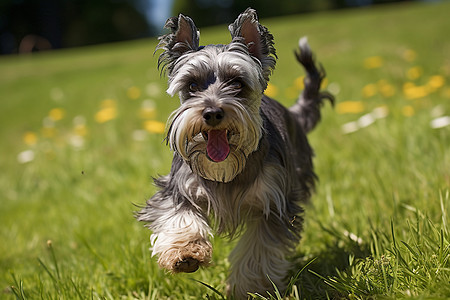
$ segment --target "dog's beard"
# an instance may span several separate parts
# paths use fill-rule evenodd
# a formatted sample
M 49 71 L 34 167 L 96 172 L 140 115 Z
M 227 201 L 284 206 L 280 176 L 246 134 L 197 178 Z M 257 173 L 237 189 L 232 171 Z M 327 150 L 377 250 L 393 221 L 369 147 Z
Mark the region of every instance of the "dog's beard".
M 176 151 L 186 162 L 195 173 L 208 180 L 223 182 L 231 182 L 245 167 L 248 156 L 257 149 L 261 135 L 262 121 L 260 116 L 258 103 L 252 107 L 244 106 L 239 99 L 228 97 L 214 102 L 224 110 L 225 119 L 218 126 L 212 127 L 205 124 L 202 115 L 204 108 L 208 106 L 209 100 L 192 98 L 182 104 L 169 118 L 169 128 L 167 140 L 172 150 Z M 211 130 L 219 131 L 223 140 L 217 153 L 212 153 L 208 144 L 213 137 Z

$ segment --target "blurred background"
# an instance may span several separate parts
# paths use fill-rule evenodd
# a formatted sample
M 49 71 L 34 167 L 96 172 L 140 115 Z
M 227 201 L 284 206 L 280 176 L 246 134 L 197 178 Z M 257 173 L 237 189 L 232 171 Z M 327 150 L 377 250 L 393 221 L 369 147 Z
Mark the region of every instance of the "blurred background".
M 260 18 L 312 12 L 322 10 L 333 10 L 351 7 L 367 6 L 400 1 L 390 0 L 279 0 L 275 1 L 267 0 L 240 1 L 236 0 L 38 0 L 0 0 L 0 54 L 26 53 L 53 49 L 74 47 L 136 39 L 153 36 L 160 34 L 166 19 L 171 16 L 182 12 L 196 20 L 196 25 L 200 27 L 230 22 L 241 12 L 249 6 L 256 7 Z

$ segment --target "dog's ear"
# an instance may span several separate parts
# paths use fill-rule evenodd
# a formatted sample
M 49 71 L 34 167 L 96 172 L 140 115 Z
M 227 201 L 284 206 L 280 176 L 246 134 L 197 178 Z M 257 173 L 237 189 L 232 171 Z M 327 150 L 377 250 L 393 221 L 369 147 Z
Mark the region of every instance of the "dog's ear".
M 276 65 L 276 51 L 274 47 L 273 37 L 266 27 L 260 24 L 255 10 L 251 8 L 247 8 L 243 13 L 239 15 L 235 22 L 229 25 L 229 30 L 232 37 L 232 42 L 238 42 L 243 43 L 247 46 L 249 53 L 260 61 L 262 65 L 266 81 Z
M 159 50 L 164 50 L 158 60 L 158 68 L 162 67 L 162 71 L 167 68 L 170 76 L 171 70 L 172 72 L 174 62 L 181 56 L 187 52 L 199 50 L 199 38 L 200 34 L 192 19 L 181 14 L 177 17 L 173 17 L 168 19 L 164 27 L 172 32 L 159 37 L 159 42 L 156 48 L 155 52 Z

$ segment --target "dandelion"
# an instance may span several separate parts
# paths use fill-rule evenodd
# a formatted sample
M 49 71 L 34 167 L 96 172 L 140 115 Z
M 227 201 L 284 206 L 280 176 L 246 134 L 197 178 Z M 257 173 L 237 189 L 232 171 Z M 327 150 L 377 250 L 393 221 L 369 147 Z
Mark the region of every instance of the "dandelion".
M 165 131 L 165 124 L 161 122 L 153 120 L 146 120 L 143 125 L 144 129 L 151 133 L 164 133 Z
M 359 127 L 359 128 L 363 128 L 367 127 L 372 124 L 376 121 L 375 117 L 370 113 L 362 116 L 358 119 L 357 123 Z
M 48 116 L 43 119 L 43 126 L 41 130 L 41 133 L 43 137 L 47 138 L 51 138 L 55 136 L 57 131 L 55 128 L 55 121 L 49 116 Z
M 101 102 L 101 108 L 95 115 L 95 121 L 99 123 L 104 123 L 111 120 L 115 119 L 118 115 L 116 103 L 113 99 L 108 99 Z
M 299 77 L 294 80 L 294 84 L 297 90 L 303 90 L 304 88 L 304 80 L 305 76 L 301 76 Z
M 369 57 L 364 60 L 364 68 L 369 69 L 371 69 L 380 68 L 384 63 L 383 59 L 379 56 L 371 56 L 373 57 Z
M 88 134 L 88 130 L 86 124 L 86 120 L 84 116 L 76 116 L 73 120 L 73 133 L 77 136 L 83 137 L 87 135 Z
M 274 98 L 278 95 L 278 88 L 274 85 L 270 83 L 268 83 L 268 85 L 264 93 L 269 97 Z
M 423 73 L 423 69 L 420 67 L 418 65 L 407 70 L 406 76 L 408 80 L 415 80 L 421 77 Z
M 353 121 L 342 125 L 341 129 L 344 134 L 346 134 L 358 131 L 359 129 L 367 127 L 372 124 L 378 119 L 380 119 L 385 118 L 388 114 L 389 112 L 387 107 L 385 106 L 381 106 L 374 109 L 373 110 L 373 111 L 362 116 L 356 121 Z
M 395 87 L 391 84 L 389 83 L 385 80 L 381 80 L 379 81 L 378 82 L 378 88 L 380 92 L 380 93 L 383 97 L 388 98 L 394 96 L 396 92 Z
M 444 86 L 445 82 L 445 78 L 443 76 L 439 75 L 435 75 L 431 77 L 430 78 L 426 85 L 433 91 L 440 88 Z
M 443 128 L 450 125 L 450 116 L 444 116 L 442 117 L 441 117 L 434 119 L 430 122 L 430 126 L 434 129 Z
M 372 111 L 373 118 L 374 117 L 376 119 L 381 119 L 387 117 L 389 113 L 389 110 L 387 106 L 385 105 L 377 107 Z
M 35 156 L 35 154 L 33 150 L 27 150 L 20 152 L 17 157 L 17 161 L 22 164 L 30 162 L 34 160 Z
M 352 122 L 350 122 L 343 124 L 341 128 L 343 133 L 346 134 L 358 131 L 360 129 L 358 123 L 359 122 L 354 121 Z
M 81 124 L 74 126 L 73 131 L 76 136 L 84 137 L 85 136 L 88 134 L 88 130 L 86 126 L 87 125 Z
M 341 89 L 339 84 L 337 82 L 333 82 L 328 85 L 328 90 L 330 93 L 334 95 L 338 95 L 339 94 Z
M 410 49 L 406 49 L 402 54 L 403 59 L 409 62 L 415 61 L 417 57 L 417 53 L 414 50 Z
M 65 114 L 65 110 L 60 108 L 55 108 L 51 110 L 50 111 L 48 115 L 49 119 L 56 122 L 64 118 Z
M 377 92 L 377 85 L 372 83 L 364 86 L 362 90 L 362 94 L 364 98 L 369 98 L 375 96 Z
M 80 150 L 82 148 L 83 148 L 85 141 L 83 137 L 79 135 L 74 135 L 70 137 L 69 142 L 75 149 Z
M 29 132 L 31 131 L 27 132 L 23 135 L 23 140 L 26 145 L 31 146 L 35 145 L 36 144 L 38 139 L 36 134 L 33 132 Z
M 409 117 L 413 116 L 415 113 L 415 111 L 413 107 L 409 105 L 405 106 L 404 106 L 401 111 L 404 116 Z
M 100 105 L 101 108 L 115 107 L 116 105 L 116 101 L 112 99 L 106 99 L 102 101 Z
M 117 116 L 117 109 L 114 107 L 110 107 L 108 108 L 104 108 L 99 111 L 95 114 L 95 118 L 96 122 L 100 123 L 104 123 L 111 120 L 115 119 Z
M 321 83 L 320 88 L 323 89 L 327 87 L 329 82 L 328 79 L 329 78 L 324 78 Z
M 403 86 L 403 92 L 406 98 L 410 100 L 426 97 L 429 93 L 429 89 L 425 86 L 416 86 L 414 83 L 410 82 L 405 82 Z
M 127 97 L 132 100 L 134 100 L 138 99 L 141 95 L 141 91 L 138 87 L 134 86 L 133 86 L 127 89 Z
M 361 112 L 364 111 L 364 104 L 360 101 L 346 101 L 338 103 L 338 104 L 336 108 L 337 113 L 342 114 L 356 114 Z

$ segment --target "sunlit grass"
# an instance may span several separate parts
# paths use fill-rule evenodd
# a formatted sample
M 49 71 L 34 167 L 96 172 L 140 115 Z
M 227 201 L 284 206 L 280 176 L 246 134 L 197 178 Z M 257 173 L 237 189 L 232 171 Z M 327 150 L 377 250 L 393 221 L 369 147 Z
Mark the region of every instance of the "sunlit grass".
M 436 5 L 405 5 L 297 16 L 263 21 L 274 34 L 279 60 L 266 94 L 287 105 L 292 104 L 303 87 L 303 74 L 292 53 L 299 37 L 307 35 L 319 61 L 326 67 L 328 77 L 323 86 L 338 97 L 335 109 L 324 106 L 322 123 L 309 137 L 316 154 L 314 162 L 320 180 L 311 204 L 306 207 L 305 228 L 297 255 L 292 258 L 292 289 L 272 295 L 274 299 L 332 298 L 415 297 L 449 298 L 450 263 L 448 221 L 450 174 L 450 40 L 446 38 L 450 22 L 447 14 L 449 3 Z M 156 57 L 151 56 L 157 43 L 155 39 L 49 53 L 33 56 L 0 58 L 0 138 L 0 158 L 2 202 L 0 210 L 0 270 L 1 298 L 114 299 L 222 299 L 229 264 L 226 258 L 234 243 L 215 237 L 212 267 L 190 274 L 170 275 L 159 269 L 149 250 L 149 232 L 134 220 L 133 214 L 155 191 L 150 178 L 170 171 L 171 153 L 163 141 L 166 118 L 178 105 L 178 99 L 165 96 L 166 83 L 156 68 Z M 230 39 L 225 26 L 203 29 L 201 43 L 224 43 Z

